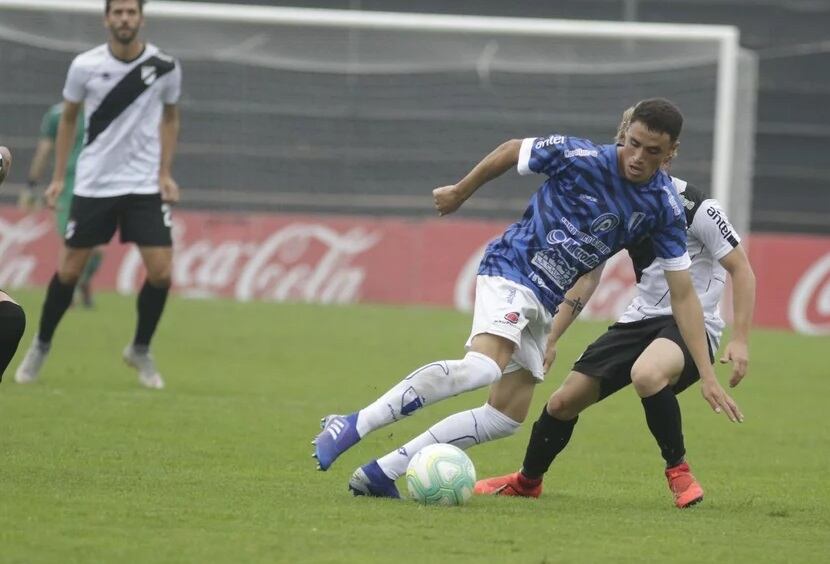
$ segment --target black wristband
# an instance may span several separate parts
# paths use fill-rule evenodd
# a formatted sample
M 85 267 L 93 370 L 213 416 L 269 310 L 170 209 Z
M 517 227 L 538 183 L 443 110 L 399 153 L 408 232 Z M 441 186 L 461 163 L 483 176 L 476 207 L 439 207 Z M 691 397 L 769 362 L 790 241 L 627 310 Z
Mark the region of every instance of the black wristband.
M 37 186 L 37 184 L 38 184 L 36 180 L 31 180 L 31 179 L 27 181 L 27 186 L 30 190 L 34 190 Z

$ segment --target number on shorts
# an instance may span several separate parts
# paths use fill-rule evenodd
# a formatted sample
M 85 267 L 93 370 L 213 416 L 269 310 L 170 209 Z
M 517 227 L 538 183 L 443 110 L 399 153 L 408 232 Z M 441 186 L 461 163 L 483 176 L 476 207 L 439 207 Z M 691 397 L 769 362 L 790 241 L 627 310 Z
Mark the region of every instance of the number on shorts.
M 172 211 L 170 204 L 165 203 L 161 205 L 161 209 L 163 216 L 163 224 L 168 228 L 172 228 L 172 219 L 171 215 Z

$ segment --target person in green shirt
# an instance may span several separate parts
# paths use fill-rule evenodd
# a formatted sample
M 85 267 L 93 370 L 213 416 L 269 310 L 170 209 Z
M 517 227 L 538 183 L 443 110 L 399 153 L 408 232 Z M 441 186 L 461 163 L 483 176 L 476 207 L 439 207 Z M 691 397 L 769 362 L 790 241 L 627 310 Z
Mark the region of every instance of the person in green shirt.
M 40 178 L 45 170 L 54 146 L 63 105 L 59 103 L 50 107 L 42 119 L 38 143 L 29 170 L 27 190 L 21 195 L 21 206 L 28 210 L 37 206 L 38 199 L 34 193 Z M 74 185 L 76 163 L 84 144 L 85 132 L 84 127 L 85 121 L 83 115 L 79 114 L 74 140 L 74 144 L 67 163 L 64 188 L 55 206 L 55 217 L 58 234 L 63 238 L 66 232 L 69 217 Z M 100 248 L 95 248 L 82 274 L 77 286 L 76 301 L 88 308 L 93 306 L 90 281 L 102 262 L 103 253 Z

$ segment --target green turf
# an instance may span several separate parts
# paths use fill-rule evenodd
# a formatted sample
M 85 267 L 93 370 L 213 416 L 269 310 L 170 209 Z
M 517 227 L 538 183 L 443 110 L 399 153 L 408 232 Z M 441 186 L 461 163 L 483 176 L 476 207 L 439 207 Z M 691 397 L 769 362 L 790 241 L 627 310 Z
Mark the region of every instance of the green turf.
M 171 300 L 154 350 L 169 387 L 160 393 L 139 388 L 132 372 L 120 363 L 120 350 L 133 333 L 134 300 L 103 294 L 95 311 L 71 311 L 61 326 L 40 382 L 23 387 L 11 381 L 21 350 L 0 387 L 0 562 L 6 562 L 757 562 L 826 562 L 830 556 L 830 487 L 827 472 L 830 432 L 825 410 L 830 391 L 828 340 L 760 330 L 753 337 L 751 374 L 735 395 L 747 418 L 740 427 L 710 412 L 695 387 L 682 397 L 687 445 L 693 469 L 707 491 L 704 504 L 683 512 L 674 509 L 663 479 L 660 456 L 645 426 L 639 401 L 631 389 L 584 413 L 568 450 L 556 461 L 541 500 L 477 498 L 463 508 L 424 508 L 413 503 L 350 497 L 345 485 L 354 467 L 384 453 L 448 413 L 482 404 L 486 391 L 455 398 L 365 439 L 325 473 L 315 472 L 309 444 L 322 414 L 360 408 L 416 367 L 430 360 L 459 357 L 470 323 L 467 315 L 447 311 L 381 307 L 327 307 Z M 520 464 L 529 430 L 527 425 L 514 437 L 470 450 L 480 477 L 514 470 Z M 536 393 L 531 419 L 585 344 L 604 329 L 602 323 L 577 324 L 559 350 L 560 363 Z M 39 315 L 41 292 L 18 292 L 30 318 L 26 347 Z

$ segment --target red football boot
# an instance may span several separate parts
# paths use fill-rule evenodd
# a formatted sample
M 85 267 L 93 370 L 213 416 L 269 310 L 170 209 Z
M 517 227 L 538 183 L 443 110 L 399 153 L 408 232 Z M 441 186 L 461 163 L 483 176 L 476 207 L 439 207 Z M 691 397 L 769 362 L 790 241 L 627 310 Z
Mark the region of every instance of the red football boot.
M 476 482 L 474 489 L 474 493 L 478 495 L 491 495 L 512 496 L 529 497 L 538 498 L 542 492 L 542 479 L 531 479 L 524 476 L 519 471 L 511 474 L 480 480 Z
M 684 508 L 689 507 L 703 500 L 704 493 L 702 488 L 693 476 L 687 463 L 684 462 L 673 467 L 666 469 L 665 474 L 667 478 L 669 487 L 674 496 L 675 504 L 678 508 Z

